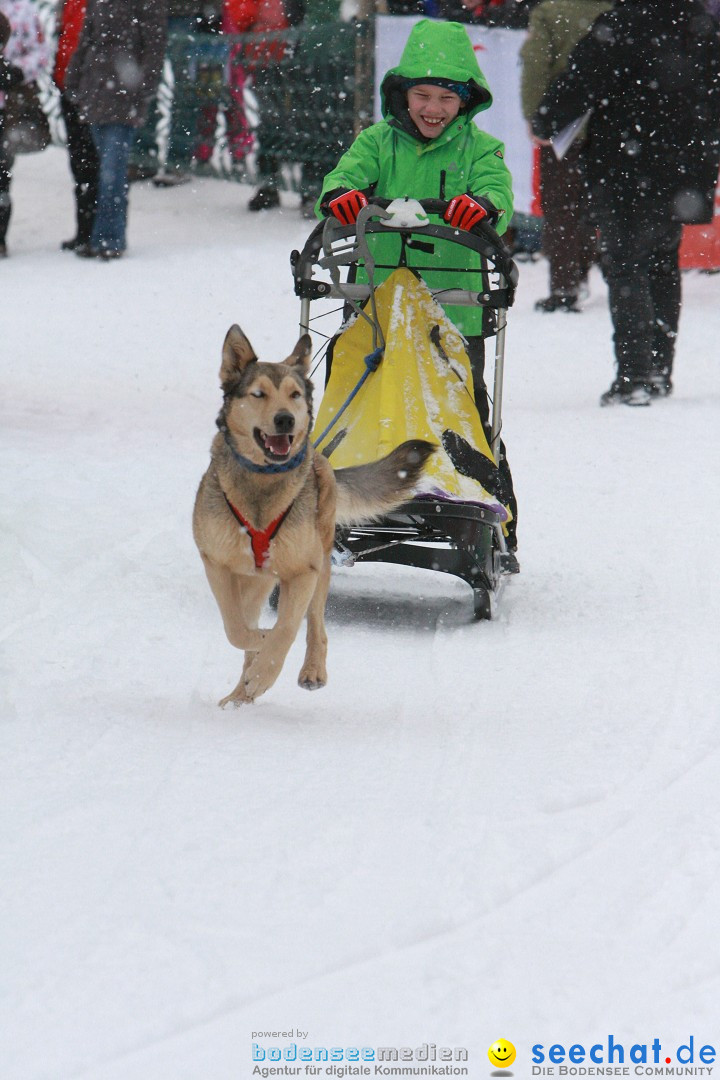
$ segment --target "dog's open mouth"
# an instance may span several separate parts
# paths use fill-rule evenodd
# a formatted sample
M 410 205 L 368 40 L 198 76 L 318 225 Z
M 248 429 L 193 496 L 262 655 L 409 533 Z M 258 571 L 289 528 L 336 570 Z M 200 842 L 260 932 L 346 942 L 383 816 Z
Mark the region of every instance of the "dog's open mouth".
M 254 437 L 259 446 L 267 458 L 276 462 L 281 462 L 287 460 L 290 454 L 291 449 L 294 437 L 292 434 L 270 435 L 262 431 L 258 428 L 254 428 Z

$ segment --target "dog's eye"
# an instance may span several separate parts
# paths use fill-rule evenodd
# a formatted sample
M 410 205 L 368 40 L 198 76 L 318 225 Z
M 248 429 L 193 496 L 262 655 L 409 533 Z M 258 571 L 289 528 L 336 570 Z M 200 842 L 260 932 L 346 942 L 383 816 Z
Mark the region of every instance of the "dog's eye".
M 261 399 L 266 397 L 266 393 L 260 389 L 256 389 L 251 392 L 251 396 L 256 398 Z
M 292 399 L 298 399 L 302 397 L 303 396 L 301 391 L 297 390 L 293 391 L 290 395 Z

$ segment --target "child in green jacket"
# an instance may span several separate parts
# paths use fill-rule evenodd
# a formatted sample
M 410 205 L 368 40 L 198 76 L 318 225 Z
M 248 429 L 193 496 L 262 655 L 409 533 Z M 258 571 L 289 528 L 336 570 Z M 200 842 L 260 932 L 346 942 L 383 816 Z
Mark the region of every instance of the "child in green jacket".
M 332 214 L 344 224 L 352 224 L 371 195 L 392 199 L 401 197 L 450 200 L 443 219 L 453 227 L 468 230 L 485 219 L 503 234 L 513 210 L 512 180 L 504 159 L 504 145 L 472 123 L 475 116 L 491 106 L 493 99 L 464 26 L 454 22 L 436 22 L 425 19 L 413 26 L 398 66 L 386 73 L 381 86 L 382 120 L 361 132 L 325 179 L 316 210 L 322 215 Z M 433 264 L 462 271 L 452 286 L 482 290 L 482 278 L 467 272 L 480 267 L 480 255 L 460 246 L 436 241 L 432 254 L 414 250 L 413 261 L 430 287 L 448 287 L 449 275 L 432 270 Z M 484 381 L 483 309 L 446 306 L 447 314 L 466 338 L 473 375 L 476 403 L 484 424 L 488 428 L 489 409 Z M 502 444 L 499 468 L 506 482 L 513 518 L 507 537 L 509 550 L 515 550 L 517 513 L 509 469 Z M 373 237 L 373 252 L 377 262 L 389 262 L 382 254 L 384 244 L 392 245 L 394 238 Z M 376 284 L 391 272 L 376 270 Z

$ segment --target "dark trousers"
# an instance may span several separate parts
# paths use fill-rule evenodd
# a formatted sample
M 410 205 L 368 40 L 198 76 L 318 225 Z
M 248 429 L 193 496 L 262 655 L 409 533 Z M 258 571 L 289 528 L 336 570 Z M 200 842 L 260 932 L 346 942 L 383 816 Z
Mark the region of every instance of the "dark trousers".
M 80 244 L 90 244 L 97 204 L 99 161 L 90 126 L 80 120 L 77 108 L 63 95 L 61 99 L 62 112 L 66 128 L 70 169 L 74 180 L 74 193 L 76 208 L 76 238 Z
M 124 252 L 126 248 L 126 238 L 128 203 L 128 169 L 130 149 L 135 136 L 135 129 L 128 125 L 118 124 L 92 124 L 91 131 L 99 159 L 97 208 L 94 221 L 91 242 L 92 248 L 112 252 Z
M 594 216 L 600 231 L 600 265 L 608 287 L 618 378 L 628 378 L 634 382 L 642 382 L 652 371 L 669 376 L 672 370 L 681 304 L 681 281 L 678 256 L 683 227 L 664 216 L 652 216 L 641 209 L 609 204 L 594 205 Z
M 11 213 L 10 187 L 12 175 L 13 156 L 5 142 L 4 133 L 4 110 L 0 109 L 0 243 L 5 244 Z
M 489 444 L 491 436 L 489 397 L 484 377 L 485 355 L 485 339 L 480 336 L 467 336 L 467 351 L 471 366 L 476 406 Z M 505 445 L 501 438 L 499 446 L 499 454 L 498 469 L 508 495 L 506 504 L 512 513 L 512 519 L 505 528 L 508 548 L 512 551 L 517 550 L 517 533 L 518 511 L 511 471 L 507 458 Z
M 258 107 L 258 121 L 255 133 L 257 144 L 257 167 L 258 181 L 262 184 L 278 185 L 280 162 L 287 158 L 287 141 L 285 130 L 288 116 L 293 115 L 287 87 L 274 65 L 266 64 L 257 68 L 254 75 L 253 87 Z
M 542 240 L 543 251 L 549 262 L 551 294 L 576 296 L 580 285 L 586 279 L 591 266 L 597 259 L 596 229 L 588 215 L 587 195 L 581 167 L 580 151 L 572 146 L 563 159 L 558 161 L 552 147 L 542 147 L 540 155 L 540 191 L 544 218 Z

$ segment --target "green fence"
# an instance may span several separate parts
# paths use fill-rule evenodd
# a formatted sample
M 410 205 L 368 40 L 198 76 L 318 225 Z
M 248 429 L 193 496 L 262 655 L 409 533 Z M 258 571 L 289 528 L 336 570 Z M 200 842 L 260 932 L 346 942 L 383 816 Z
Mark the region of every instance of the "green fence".
M 132 162 L 139 168 L 153 173 L 157 168 L 255 181 L 276 167 L 283 187 L 313 191 L 362 127 L 372 122 L 373 72 L 372 24 L 336 22 L 262 35 L 173 35 L 169 43 L 162 81 L 145 127 L 140 131 Z

